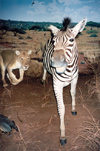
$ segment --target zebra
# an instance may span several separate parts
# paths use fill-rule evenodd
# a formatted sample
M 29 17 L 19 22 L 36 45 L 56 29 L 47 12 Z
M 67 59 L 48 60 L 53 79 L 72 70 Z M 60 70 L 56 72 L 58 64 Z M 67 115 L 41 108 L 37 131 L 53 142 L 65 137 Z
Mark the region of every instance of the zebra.
M 43 63 L 44 71 L 42 79 L 43 83 L 46 79 L 47 71 L 51 74 L 52 74 L 53 80 L 53 84 L 54 92 L 56 97 L 58 109 L 58 111 L 60 118 L 60 143 L 61 145 L 65 145 L 67 142 L 67 140 L 65 134 L 65 128 L 64 119 L 65 111 L 65 107 L 63 99 L 63 88 L 68 85 L 71 84 L 71 91 L 70 89 L 72 100 L 72 115 L 77 115 L 77 112 L 75 108 L 75 100 L 76 88 L 78 77 L 78 51 L 76 43 L 75 38 L 79 32 L 82 32 L 86 24 L 87 20 L 86 18 L 81 21 L 76 25 L 72 28 L 69 27 L 70 22 L 71 22 L 70 18 L 64 18 L 63 23 L 63 27 L 62 29 L 58 29 L 58 28 L 52 25 L 49 26 L 49 29 L 53 35 L 49 40 L 46 45 L 45 48 L 43 55 Z

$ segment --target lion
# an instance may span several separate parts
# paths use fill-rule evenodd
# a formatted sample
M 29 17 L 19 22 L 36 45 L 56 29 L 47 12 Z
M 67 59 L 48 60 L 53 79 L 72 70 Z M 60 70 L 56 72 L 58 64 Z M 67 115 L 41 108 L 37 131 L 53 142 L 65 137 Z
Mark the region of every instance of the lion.
M 2 79 L 3 83 L 3 87 L 7 87 L 9 85 L 6 82 L 5 77 L 6 71 L 7 69 L 7 76 L 11 84 L 16 85 L 23 80 L 24 72 L 26 70 L 28 70 L 30 64 L 30 60 L 31 60 L 30 56 L 32 52 L 32 50 L 24 51 L 14 50 L 16 51 L 10 50 L 4 51 L 4 50 L 0 52 L 0 64 Z M 14 69 L 19 69 L 19 78 L 18 80 L 13 72 Z

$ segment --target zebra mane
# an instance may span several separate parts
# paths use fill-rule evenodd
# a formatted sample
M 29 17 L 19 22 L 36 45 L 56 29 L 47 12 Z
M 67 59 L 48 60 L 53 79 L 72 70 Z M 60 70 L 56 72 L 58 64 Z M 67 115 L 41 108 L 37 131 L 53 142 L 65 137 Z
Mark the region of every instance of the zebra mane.
M 71 22 L 71 19 L 67 17 L 68 18 L 64 18 L 63 23 L 62 22 L 63 28 L 62 27 L 61 31 L 66 31 L 68 27 L 68 26 Z

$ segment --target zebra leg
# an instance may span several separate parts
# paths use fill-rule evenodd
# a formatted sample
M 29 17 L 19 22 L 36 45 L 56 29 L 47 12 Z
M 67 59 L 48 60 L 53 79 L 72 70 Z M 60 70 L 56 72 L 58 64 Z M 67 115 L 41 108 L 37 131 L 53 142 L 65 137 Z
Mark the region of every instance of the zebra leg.
M 75 109 L 75 105 L 76 105 L 75 101 L 76 89 L 77 82 L 78 78 L 78 76 L 74 78 L 71 83 L 71 89 L 70 93 L 71 91 L 72 103 L 72 115 L 77 115 L 77 113 Z
M 53 82 L 54 90 L 57 101 L 58 111 L 60 118 L 60 129 L 61 133 L 60 140 L 61 145 L 65 145 L 67 141 L 65 135 L 65 126 L 64 122 L 65 108 L 63 100 L 63 86 L 61 82 L 57 80 L 53 80 Z
M 47 72 L 48 71 L 44 68 L 42 80 L 41 79 L 42 84 L 44 84 L 46 79 Z

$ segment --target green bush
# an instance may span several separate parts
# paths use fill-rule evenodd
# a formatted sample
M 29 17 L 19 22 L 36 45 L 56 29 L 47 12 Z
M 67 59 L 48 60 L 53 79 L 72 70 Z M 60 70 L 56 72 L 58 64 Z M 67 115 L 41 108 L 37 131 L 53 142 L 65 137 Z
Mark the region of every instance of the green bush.
M 85 31 L 86 29 L 87 28 L 82 29 Z
M 97 34 L 99 32 L 96 30 L 87 30 L 86 33 L 89 34 Z
M 98 35 L 96 34 L 92 34 L 88 37 L 98 37 Z

